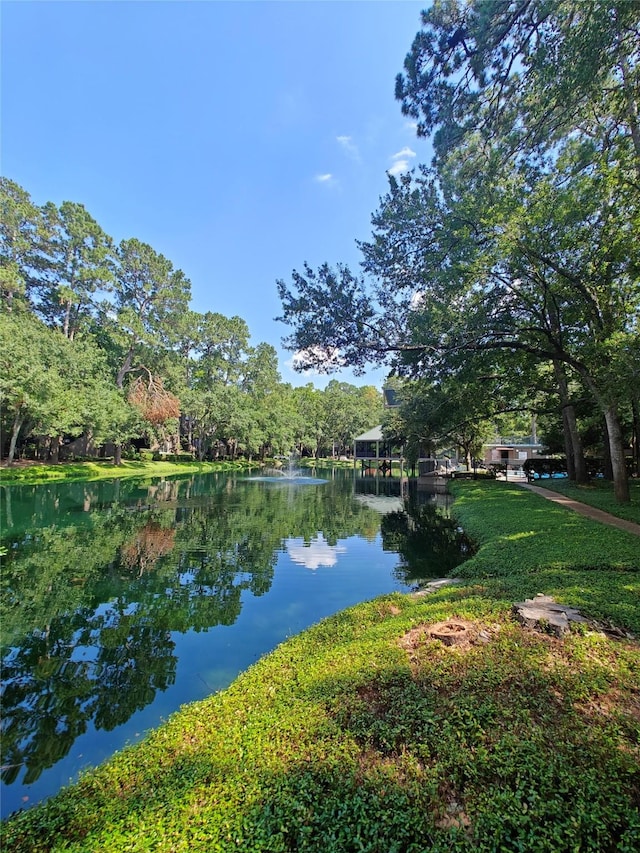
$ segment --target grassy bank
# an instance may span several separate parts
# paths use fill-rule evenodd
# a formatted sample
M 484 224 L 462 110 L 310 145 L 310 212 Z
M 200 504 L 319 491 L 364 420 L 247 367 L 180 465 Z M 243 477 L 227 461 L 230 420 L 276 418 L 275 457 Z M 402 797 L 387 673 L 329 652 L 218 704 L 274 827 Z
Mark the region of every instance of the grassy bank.
M 604 480 L 592 480 L 587 486 L 579 486 L 566 480 L 550 480 L 537 480 L 536 485 L 558 492 L 574 500 L 582 502 L 624 519 L 640 524 L 640 480 L 631 480 L 629 484 L 630 488 L 631 502 L 627 504 L 617 503 L 614 496 L 612 482 Z
M 111 462 L 102 462 L 97 460 L 88 462 L 67 462 L 54 465 L 44 465 L 38 464 L 0 468 L 0 482 L 6 485 L 33 484 L 56 481 L 87 481 L 128 477 L 158 477 L 184 474 L 256 469 L 261 467 L 261 463 L 254 461 L 250 463 L 245 460 L 220 462 L 179 461 L 181 462 L 159 461 L 124 460 L 118 467 Z
M 481 546 L 473 558 L 458 568 L 457 574 L 470 580 L 480 577 L 490 596 L 515 601 L 541 592 L 555 596 L 558 601 L 581 608 L 586 615 L 618 625 L 640 636 L 640 538 L 586 518 L 552 503 L 516 485 L 497 482 L 451 483 L 451 489 L 455 497 L 455 513 L 468 535 Z
M 419 853 L 423 851 L 634 851 L 640 846 L 640 654 L 637 643 L 583 627 L 562 639 L 522 629 L 511 617 L 511 603 L 535 592 L 547 592 L 629 630 L 640 631 L 638 539 L 575 516 L 507 483 L 455 483 L 455 511 L 481 547 L 464 568 L 464 582 L 425 596 L 391 595 L 351 608 L 290 639 L 239 677 L 229 689 L 183 709 L 142 743 L 125 750 L 47 803 L 13 818 L 4 827 L 4 849 L 14 851 L 241 851 L 355 851 Z M 451 648 L 429 637 L 428 626 L 454 617 L 466 626 L 466 642 Z
M 242 459 L 234 461 L 208 462 L 188 461 L 161 461 L 123 460 L 119 467 L 108 461 L 65 462 L 54 465 L 48 465 L 36 463 L 27 465 L 0 466 L 0 482 L 5 485 L 34 484 L 56 481 L 86 481 L 127 477 L 151 477 L 198 473 L 253 470 L 275 464 L 271 462 L 249 461 Z M 307 468 L 320 467 L 328 469 L 353 469 L 353 462 L 328 459 L 303 459 L 296 463 L 297 468 Z

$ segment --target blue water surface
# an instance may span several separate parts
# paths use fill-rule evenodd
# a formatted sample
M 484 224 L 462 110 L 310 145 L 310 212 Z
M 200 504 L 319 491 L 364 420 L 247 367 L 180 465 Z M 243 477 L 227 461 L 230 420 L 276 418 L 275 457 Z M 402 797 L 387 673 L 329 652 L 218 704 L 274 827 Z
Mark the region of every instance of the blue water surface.
M 338 610 L 393 590 L 407 591 L 416 585 L 415 573 L 398 551 L 403 531 L 412 525 L 392 523 L 393 535 L 384 540 L 380 522 L 402 509 L 399 482 L 367 481 L 352 472 L 321 472 L 305 481 L 213 474 L 177 478 L 11 487 L 2 489 L 3 546 L 6 550 L 2 594 L 3 727 L 2 750 L 2 816 L 36 803 L 158 725 L 181 706 L 224 688 L 241 672 L 288 637 Z

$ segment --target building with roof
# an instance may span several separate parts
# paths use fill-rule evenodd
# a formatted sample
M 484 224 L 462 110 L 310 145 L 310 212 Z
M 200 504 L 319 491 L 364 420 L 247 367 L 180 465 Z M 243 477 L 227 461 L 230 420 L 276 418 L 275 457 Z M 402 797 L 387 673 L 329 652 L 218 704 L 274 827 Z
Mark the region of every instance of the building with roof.
M 402 445 L 397 445 L 383 437 L 382 426 L 379 425 L 354 438 L 354 460 L 356 464 L 359 460 L 364 470 L 380 471 L 387 474 L 387 465 L 389 471 L 392 462 L 403 463 L 404 459 Z
M 535 435 L 523 438 L 507 439 L 499 438 L 493 443 L 484 443 L 483 448 L 483 461 L 486 466 L 507 466 L 512 469 L 519 469 L 526 460 L 544 455 L 544 445 L 540 443 Z

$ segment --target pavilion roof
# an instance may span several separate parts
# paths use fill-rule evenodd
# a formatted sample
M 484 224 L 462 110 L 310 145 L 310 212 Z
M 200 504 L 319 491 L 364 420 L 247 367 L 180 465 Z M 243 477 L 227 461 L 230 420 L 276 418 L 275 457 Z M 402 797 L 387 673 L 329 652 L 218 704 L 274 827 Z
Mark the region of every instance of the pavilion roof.
M 383 441 L 382 428 L 383 426 L 379 425 L 358 436 L 353 440 L 358 441 Z

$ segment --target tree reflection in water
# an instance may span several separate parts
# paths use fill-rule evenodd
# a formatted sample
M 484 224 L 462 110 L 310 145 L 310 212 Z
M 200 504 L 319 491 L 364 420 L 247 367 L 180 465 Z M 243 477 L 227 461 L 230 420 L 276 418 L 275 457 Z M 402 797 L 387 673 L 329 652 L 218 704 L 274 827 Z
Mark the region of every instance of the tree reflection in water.
M 384 550 L 396 551 L 400 556 L 401 562 L 396 571 L 396 577 L 408 584 L 446 575 L 472 554 L 472 544 L 454 521 L 432 503 L 419 504 L 414 500 L 408 500 L 405 505 L 405 510 L 392 512 L 382 517 L 381 530 Z
M 2 576 L 2 637 L 3 695 L 2 780 L 30 784 L 67 754 L 78 737 L 91 729 L 112 731 L 175 682 L 177 661 L 172 635 L 232 625 L 241 613 L 243 593 L 261 597 L 271 589 L 276 561 L 292 537 L 309 541 L 321 532 L 329 544 L 350 536 L 371 537 L 372 526 L 379 525 L 377 514 L 354 501 L 350 479 L 332 484 L 331 493 L 321 487 L 295 491 L 295 498 L 286 490 L 209 475 L 159 483 L 55 484 L 2 490 L 7 526 L 3 533 L 6 558 Z
M 132 569 L 137 568 L 138 572 L 137 576 L 141 577 L 143 573 L 155 567 L 158 559 L 171 551 L 174 547 L 175 529 L 162 527 L 158 522 L 150 521 L 138 530 L 130 541 L 122 546 L 121 555 L 123 564 Z

